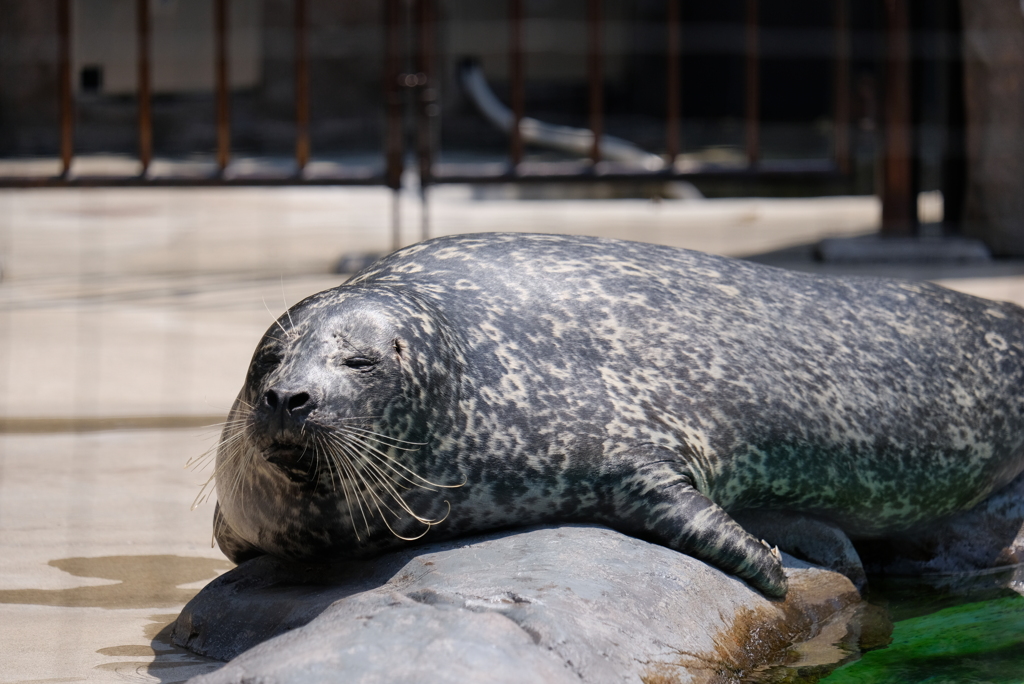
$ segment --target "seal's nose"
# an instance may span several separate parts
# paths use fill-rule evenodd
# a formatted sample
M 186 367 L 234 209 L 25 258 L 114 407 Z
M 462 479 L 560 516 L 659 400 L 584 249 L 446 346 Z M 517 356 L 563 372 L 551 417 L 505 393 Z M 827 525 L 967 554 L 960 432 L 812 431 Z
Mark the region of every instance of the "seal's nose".
M 266 407 L 274 417 L 286 425 L 290 422 L 302 421 L 315 407 L 315 402 L 308 392 L 300 390 L 288 390 L 280 388 L 270 388 L 265 394 L 263 400 Z

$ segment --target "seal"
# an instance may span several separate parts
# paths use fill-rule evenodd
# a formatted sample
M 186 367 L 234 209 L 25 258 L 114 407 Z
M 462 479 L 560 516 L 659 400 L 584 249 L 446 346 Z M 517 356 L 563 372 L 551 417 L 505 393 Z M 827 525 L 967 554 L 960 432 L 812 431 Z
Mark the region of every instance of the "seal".
M 778 552 L 737 524 L 732 515 L 763 511 L 798 512 L 858 539 L 884 537 L 971 507 L 1024 471 L 1024 310 L 926 284 L 884 279 L 822 277 L 668 247 L 596 238 L 513 234 L 481 234 L 428 240 L 387 256 L 342 285 L 302 300 L 276 322 L 259 343 L 216 450 L 214 536 L 236 563 L 260 553 L 299 560 L 368 556 L 424 536 L 434 539 L 497 528 L 559 522 L 594 522 L 677 549 L 734 574 L 770 597 L 784 597 L 787 585 Z

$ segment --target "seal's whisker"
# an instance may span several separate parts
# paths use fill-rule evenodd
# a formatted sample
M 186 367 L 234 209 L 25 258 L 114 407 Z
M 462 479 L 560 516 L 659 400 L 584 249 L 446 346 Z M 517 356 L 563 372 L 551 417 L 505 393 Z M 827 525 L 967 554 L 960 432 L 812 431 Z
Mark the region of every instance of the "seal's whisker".
M 285 294 L 283 282 L 283 273 L 280 276 L 280 284 L 282 300 L 285 310 L 291 329 L 294 330 L 295 326 L 294 322 L 292 318 Z
M 229 416 L 223 421 L 203 425 L 199 427 L 202 429 L 222 428 L 236 423 L 242 422 L 246 419 L 242 418 L 232 418 Z
M 202 485 L 200 491 L 192 505 L 191 510 L 193 510 L 207 501 L 216 489 L 216 484 L 219 479 L 219 474 L 224 470 L 226 466 L 240 456 L 241 449 L 232 449 L 228 453 L 207 480 Z
M 245 476 L 256 456 L 257 452 L 251 449 L 245 449 L 241 452 L 242 462 L 236 469 L 234 476 L 230 482 L 229 489 L 232 493 L 239 491 L 245 483 L 248 487 L 250 494 L 254 491 L 254 479 Z
M 378 420 L 382 418 L 379 414 L 374 416 L 366 416 L 344 417 L 338 417 L 332 418 L 332 422 L 336 421 L 340 422 L 359 421 L 373 421 Z
M 391 456 L 364 441 L 361 446 L 370 450 L 380 456 L 384 463 L 398 475 L 415 486 L 435 491 L 431 487 L 446 488 L 458 488 L 463 486 L 465 482 L 455 485 L 444 485 L 427 480 Z M 418 481 L 411 480 L 408 476 L 409 474 Z M 402 474 L 398 469 L 408 474 L 408 475 Z M 426 484 L 419 484 L 421 482 Z
M 312 495 L 316 495 L 320 482 L 320 477 L 322 469 L 321 462 L 321 454 L 314 444 L 311 450 L 313 455 L 311 462 L 310 476 L 314 483 Z M 307 452 L 310 448 L 304 445 L 303 449 L 300 455 L 300 459 L 304 457 Z
M 347 452 L 350 457 L 355 457 L 351 462 L 353 467 L 353 471 L 362 482 L 367 493 L 369 495 L 381 518 L 385 523 L 391 529 L 381 509 L 381 505 L 394 515 L 397 520 L 401 517 L 379 497 L 377 493 L 368 481 L 362 470 L 355 465 L 355 460 L 359 460 L 357 454 L 352 451 L 348 444 L 341 443 L 341 448 Z
M 193 511 L 208 500 L 213 491 L 210 487 L 214 480 L 214 475 L 212 475 L 201 485 L 200 490 L 190 507 L 190 511 Z
M 369 485 L 362 476 L 353 459 L 353 452 L 346 443 L 329 433 L 324 434 L 338 455 L 338 462 L 344 466 L 346 475 L 360 509 L 368 535 L 370 535 L 370 529 L 368 524 L 367 511 L 369 505 L 362 493 L 363 489 L 370 490 Z M 359 488 L 359 481 L 363 484 L 363 488 Z
M 207 460 L 224 444 L 225 440 L 223 439 L 200 454 L 196 456 L 189 457 L 184 466 L 185 469 L 193 469 L 193 470 Z
M 244 427 L 247 421 L 241 420 L 235 434 L 229 439 L 225 440 L 222 447 L 223 453 L 218 452 L 218 463 L 214 473 L 215 478 L 230 467 L 235 471 L 229 482 L 224 482 L 224 496 L 231 497 L 241 489 L 243 483 L 248 484 L 251 493 L 253 486 L 253 480 L 245 476 L 257 454 L 243 439 L 248 435 Z
M 355 521 L 355 516 L 352 512 L 352 500 L 354 499 L 359 510 L 359 514 L 362 518 L 362 523 L 367 529 L 367 536 L 370 537 L 370 523 L 367 519 L 367 514 L 362 503 L 362 498 L 354 481 L 349 474 L 351 467 L 346 456 L 338 451 L 333 446 L 329 441 L 325 438 L 325 450 L 339 471 L 338 478 L 341 482 L 342 492 L 345 499 L 345 506 L 348 510 L 348 518 L 352 523 L 352 530 L 355 534 L 355 539 L 361 543 L 362 539 L 359 535 L 359 527 Z M 340 472 L 344 467 L 345 473 Z
M 232 439 L 230 442 L 223 443 L 209 453 L 203 455 L 194 461 L 186 464 L 186 468 L 190 469 L 194 472 L 201 472 L 207 469 L 211 463 L 216 463 L 211 478 L 215 478 L 237 458 L 237 453 L 238 439 Z M 216 459 L 210 460 L 216 454 L 221 454 L 218 464 Z
M 265 300 L 265 297 L 261 297 L 263 303 L 265 308 L 270 316 L 274 319 L 274 323 L 279 327 L 284 334 L 287 339 L 289 335 L 289 331 L 280 323 L 279 317 L 275 317 L 269 308 Z
M 369 505 L 365 500 L 358 485 L 355 469 L 350 458 L 339 445 L 338 457 L 338 461 L 345 469 L 347 483 L 351 488 L 366 530 L 367 537 L 371 537 L 371 533 L 368 521 L 367 512 Z M 358 531 L 356 521 L 353 517 L 352 522 L 353 528 L 358 538 Z
M 428 519 L 416 514 L 406 502 L 397 489 L 401 484 L 371 459 L 366 457 L 365 450 L 356 452 L 363 457 L 359 459 L 368 469 L 369 475 L 374 478 L 394 500 L 399 507 L 419 522 L 431 526 L 443 521 L 443 518 L 439 520 Z M 389 506 L 390 511 L 394 512 Z
M 312 436 L 313 442 L 313 450 L 318 460 L 322 454 L 327 464 L 327 471 L 331 479 L 331 485 L 332 491 L 337 491 L 337 483 L 334 477 L 334 471 L 331 465 L 330 459 L 327 457 L 327 453 L 321 435 L 315 434 Z M 319 469 L 317 475 L 319 478 Z
M 190 511 L 208 501 L 215 489 L 215 483 L 221 473 L 237 459 L 245 454 L 245 450 L 240 448 L 240 442 L 245 436 L 244 427 L 245 420 L 228 421 L 233 424 L 223 430 L 226 435 L 215 445 L 199 456 L 189 459 L 185 467 L 200 472 L 209 465 L 211 456 L 217 454 L 221 455 L 220 461 L 208 479 L 202 484 L 199 492 L 193 502 Z M 243 469 L 239 467 L 239 474 Z
M 344 435 L 339 435 L 338 439 L 350 445 L 356 456 L 359 461 L 364 462 L 372 467 L 376 470 L 379 470 L 373 460 L 366 455 L 366 448 L 372 449 L 384 459 L 384 463 L 390 469 L 399 477 L 413 486 L 434 491 L 438 491 L 428 486 L 425 486 L 413 480 L 396 468 L 389 461 L 395 461 L 386 454 L 361 441 L 354 442 Z M 393 477 L 383 471 L 379 471 L 391 482 L 400 487 L 400 483 Z M 399 464 L 398 465 L 415 476 L 416 474 Z M 434 484 L 422 478 L 418 478 L 430 485 Z
M 378 459 L 372 459 L 367 462 L 377 468 L 375 461 L 386 467 L 396 475 L 402 481 L 408 482 L 412 486 L 436 492 L 435 487 L 442 487 L 426 480 L 384 453 L 368 444 L 364 443 L 360 445 L 364 454 L 370 455 L 367 451 L 377 454 L 380 458 Z M 394 478 L 389 475 L 389 479 L 398 483 Z M 413 479 L 408 475 L 410 474 L 417 479 Z M 427 484 L 424 484 L 416 481 L 418 480 Z
M 184 468 L 196 471 L 205 469 L 211 456 L 214 456 L 219 450 L 227 448 L 233 443 L 244 437 L 243 431 L 237 429 L 234 433 L 222 439 L 217 443 L 198 456 L 192 457 L 187 460 Z
M 362 427 L 345 425 L 338 427 L 339 430 L 351 432 L 357 432 L 394 443 L 397 448 L 408 451 L 417 451 L 419 447 L 426 446 L 427 442 L 414 442 L 391 437 Z M 413 446 L 417 448 L 403 447 L 398 447 L 397 444 L 405 444 Z M 373 441 L 380 441 L 380 439 L 376 439 Z
M 390 507 L 367 482 L 366 475 L 377 482 L 406 513 L 419 522 L 427 526 L 423 534 L 432 526 L 444 520 L 433 520 L 424 518 L 413 511 L 395 488 L 393 481 L 385 472 L 380 470 L 373 461 L 360 456 L 360 452 L 352 445 L 345 441 L 339 441 L 340 446 L 349 454 L 354 457 L 352 462 L 359 461 L 370 468 L 364 477 L 364 470 L 357 468 L 355 469 L 366 486 L 369 494 L 373 499 L 382 519 L 394 536 L 407 541 L 407 538 L 395 532 L 380 509 L 381 504 L 398 520 L 401 516 Z M 422 535 L 410 539 L 419 539 Z
M 332 480 L 335 484 L 335 491 L 338 485 L 334 479 L 335 470 L 337 470 L 338 478 L 342 486 L 343 496 L 352 526 L 354 532 L 358 541 L 362 540 L 358 530 L 358 526 L 352 508 L 352 500 L 354 498 L 354 493 L 350 493 L 347 475 L 344 475 L 340 472 L 343 466 L 341 462 L 344 456 L 333 449 L 327 440 L 320 435 L 316 436 L 322 445 L 327 456 L 329 467 L 333 467 L 331 472 L 332 476 Z M 365 514 L 363 510 L 361 501 L 357 500 L 358 505 L 369 535 L 369 529 Z
M 419 451 L 420 447 L 409 447 L 389 442 L 365 433 L 357 433 L 341 428 L 339 432 L 346 432 L 364 440 L 368 440 L 376 443 L 388 448 L 394 448 L 401 451 L 412 452 Z

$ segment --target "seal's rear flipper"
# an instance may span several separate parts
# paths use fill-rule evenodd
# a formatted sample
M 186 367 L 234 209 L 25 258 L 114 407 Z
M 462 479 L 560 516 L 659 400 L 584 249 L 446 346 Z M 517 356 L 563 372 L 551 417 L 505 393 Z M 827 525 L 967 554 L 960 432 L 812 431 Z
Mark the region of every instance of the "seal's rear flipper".
M 842 529 L 831 523 L 795 512 L 760 510 L 747 510 L 733 512 L 734 519 L 751 534 L 777 545 L 783 550 L 799 558 L 845 575 L 862 594 L 867 584 L 865 571 L 860 558 L 850 539 Z
M 260 555 L 265 555 L 263 551 L 253 546 L 240 538 L 228 524 L 221 513 L 219 503 L 215 507 L 213 519 L 213 535 L 221 551 L 233 562 L 238 564 Z
M 646 537 L 704 561 L 743 579 L 767 596 L 782 599 L 787 594 L 787 582 L 778 552 L 769 548 L 745 530 L 716 504 L 695 489 L 689 476 L 682 472 L 677 461 L 657 461 L 641 466 L 631 473 L 624 474 L 620 486 L 619 507 L 615 515 L 614 526 L 622 531 Z

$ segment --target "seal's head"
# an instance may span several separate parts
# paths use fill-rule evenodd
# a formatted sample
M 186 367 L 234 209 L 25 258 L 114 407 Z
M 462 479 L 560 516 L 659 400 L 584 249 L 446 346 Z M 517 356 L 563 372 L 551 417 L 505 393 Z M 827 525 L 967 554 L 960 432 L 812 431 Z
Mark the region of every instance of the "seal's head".
M 444 474 L 434 470 L 431 456 L 436 432 L 457 392 L 458 362 L 443 322 L 423 304 L 393 292 L 347 286 L 312 296 L 292 308 L 266 332 L 256 349 L 243 387 L 232 409 L 217 452 L 218 539 L 228 556 L 245 557 L 244 548 L 292 558 L 359 555 L 383 546 L 388 539 L 418 538 L 446 515 Z

